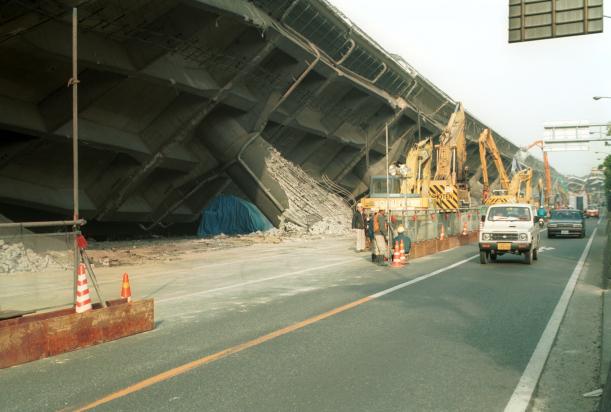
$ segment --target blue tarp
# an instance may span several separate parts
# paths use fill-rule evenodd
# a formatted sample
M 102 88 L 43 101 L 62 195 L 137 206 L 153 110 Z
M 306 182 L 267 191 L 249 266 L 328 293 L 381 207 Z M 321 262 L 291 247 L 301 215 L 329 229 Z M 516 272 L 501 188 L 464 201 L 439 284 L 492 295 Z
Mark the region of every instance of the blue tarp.
M 258 231 L 264 231 L 274 228 L 271 223 L 253 203 L 231 195 L 220 195 L 211 200 L 210 202 L 202 212 L 202 216 L 198 231 L 198 236 L 214 236 L 222 233 L 227 235 L 246 234 Z

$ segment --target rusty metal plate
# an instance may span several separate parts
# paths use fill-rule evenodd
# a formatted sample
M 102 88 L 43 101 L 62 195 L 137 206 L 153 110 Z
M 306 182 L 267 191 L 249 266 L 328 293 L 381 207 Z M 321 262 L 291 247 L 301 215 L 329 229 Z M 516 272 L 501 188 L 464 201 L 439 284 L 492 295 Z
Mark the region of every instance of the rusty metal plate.
M 80 314 L 74 313 L 74 309 L 68 309 L 0 321 L 0 368 L 8 367 L 113 340 L 154 329 L 154 305 L 153 298 L 129 303 L 113 301 L 107 308 L 99 308 Z

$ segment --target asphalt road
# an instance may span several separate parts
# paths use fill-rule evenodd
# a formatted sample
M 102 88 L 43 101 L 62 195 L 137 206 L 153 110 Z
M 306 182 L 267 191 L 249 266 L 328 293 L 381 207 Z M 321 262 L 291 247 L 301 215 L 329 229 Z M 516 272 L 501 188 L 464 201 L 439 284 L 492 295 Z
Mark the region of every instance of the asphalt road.
M 132 288 L 137 295 L 156 297 L 156 331 L 0 371 L 0 411 L 77 409 L 102 399 L 96 410 L 317 411 L 503 411 L 513 393 L 589 239 L 542 239 L 545 248 L 533 266 L 524 265 L 518 257 L 502 257 L 497 264 L 480 265 L 476 257 L 476 246 L 461 247 L 415 261 L 401 269 L 373 267 L 366 255 L 353 253 L 347 240 L 325 240 L 254 246 L 237 251 L 213 254 L 204 262 L 183 262 L 174 267 L 160 265 L 132 274 Z M 589 221 L 588 237 L 597 223 Z M 138 383 L 154 376 L 154 384 Z M 115 399 L 104 398 L 115 392 Z M 388 290 L 382 296 L 371 295 Z

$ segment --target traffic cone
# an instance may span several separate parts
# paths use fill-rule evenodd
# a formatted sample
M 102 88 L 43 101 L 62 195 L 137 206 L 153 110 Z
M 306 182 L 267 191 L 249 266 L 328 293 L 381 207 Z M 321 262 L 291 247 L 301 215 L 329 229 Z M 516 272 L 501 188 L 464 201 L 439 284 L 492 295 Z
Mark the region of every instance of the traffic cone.
M 444 240 L 445 238 L 445 232 L 444 225 L 441 225 L 441 230 L 439 238 L 440 240 Z
M 405 251 L 404 242 L 402 239 L 400 242 L 400 263 L 403 265 L 407 264 L 407 259 L 405 255 Z
M 466 221 L 463 225 L 463 229 L 462 234 L 463 236 L 467 236 L 468 233 L 467 228 L 467 224 Z
M 127 302 L 131 302 L 131 289 L 129 281 L 128 273 L 124 273 L 123 276 L 121 294 L 121 298 L 127 299 Z
M 77 274 L 77 283 L 76 300 L 75 309 L 76 313 L 82 313 L 92 309 L 92 303 L 89 292 L 86 274 L 86 268 L 84 264 L 80 263 L 78 267 Z
M 393 267 L 401 267 L 402 265 L 400 259 L 399 243 L 400 242 L 396 241 L 393 255 L 393 259 L 391 265 Z

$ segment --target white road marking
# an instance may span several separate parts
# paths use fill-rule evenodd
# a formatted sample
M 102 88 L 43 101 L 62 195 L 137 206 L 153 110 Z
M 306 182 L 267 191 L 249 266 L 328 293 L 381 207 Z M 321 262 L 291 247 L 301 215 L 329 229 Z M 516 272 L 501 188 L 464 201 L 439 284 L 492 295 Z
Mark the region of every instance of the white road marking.
M 517 412 L 526 411 L 530 403 L 533 394 L 553 345 L 556 336 L 581 272 L 582 270 L 598 228 L 595 228 L 589 239 L 587 244 L 582 253 L 551 316 L 535 349 L 510 399 L 505 408 L 505 412 Z
M 173 301 L 195 296 L 199 296 L 220 291 L 268 281 L 305 273 L 316 270 L 323 269 L 340 265 L 355 261 L 362 261 L 362 258 L 353 258 L 344 260 L 330 264 L 299 270 L 265 278 L 256 279 L 249 281 L 206 290 L 197 292 L 184 294 L 155 300 L 156 304 Z
M 418 277 L 409 281 L 404 282 L 400 284 L 385 290 L 381 291 L 369 296 L 370 298 L 375 299 L 398 290 L 432 277 L 461 265 L 469 261 L 474 259 L 480 255 L 478 254 L 462 260 L 448 266 Z
M 538 250 L 539 253 L 546 251 L 556 250 L 555 249 L 554 247 L 544 246 L 542 248 L 541 246 Z

